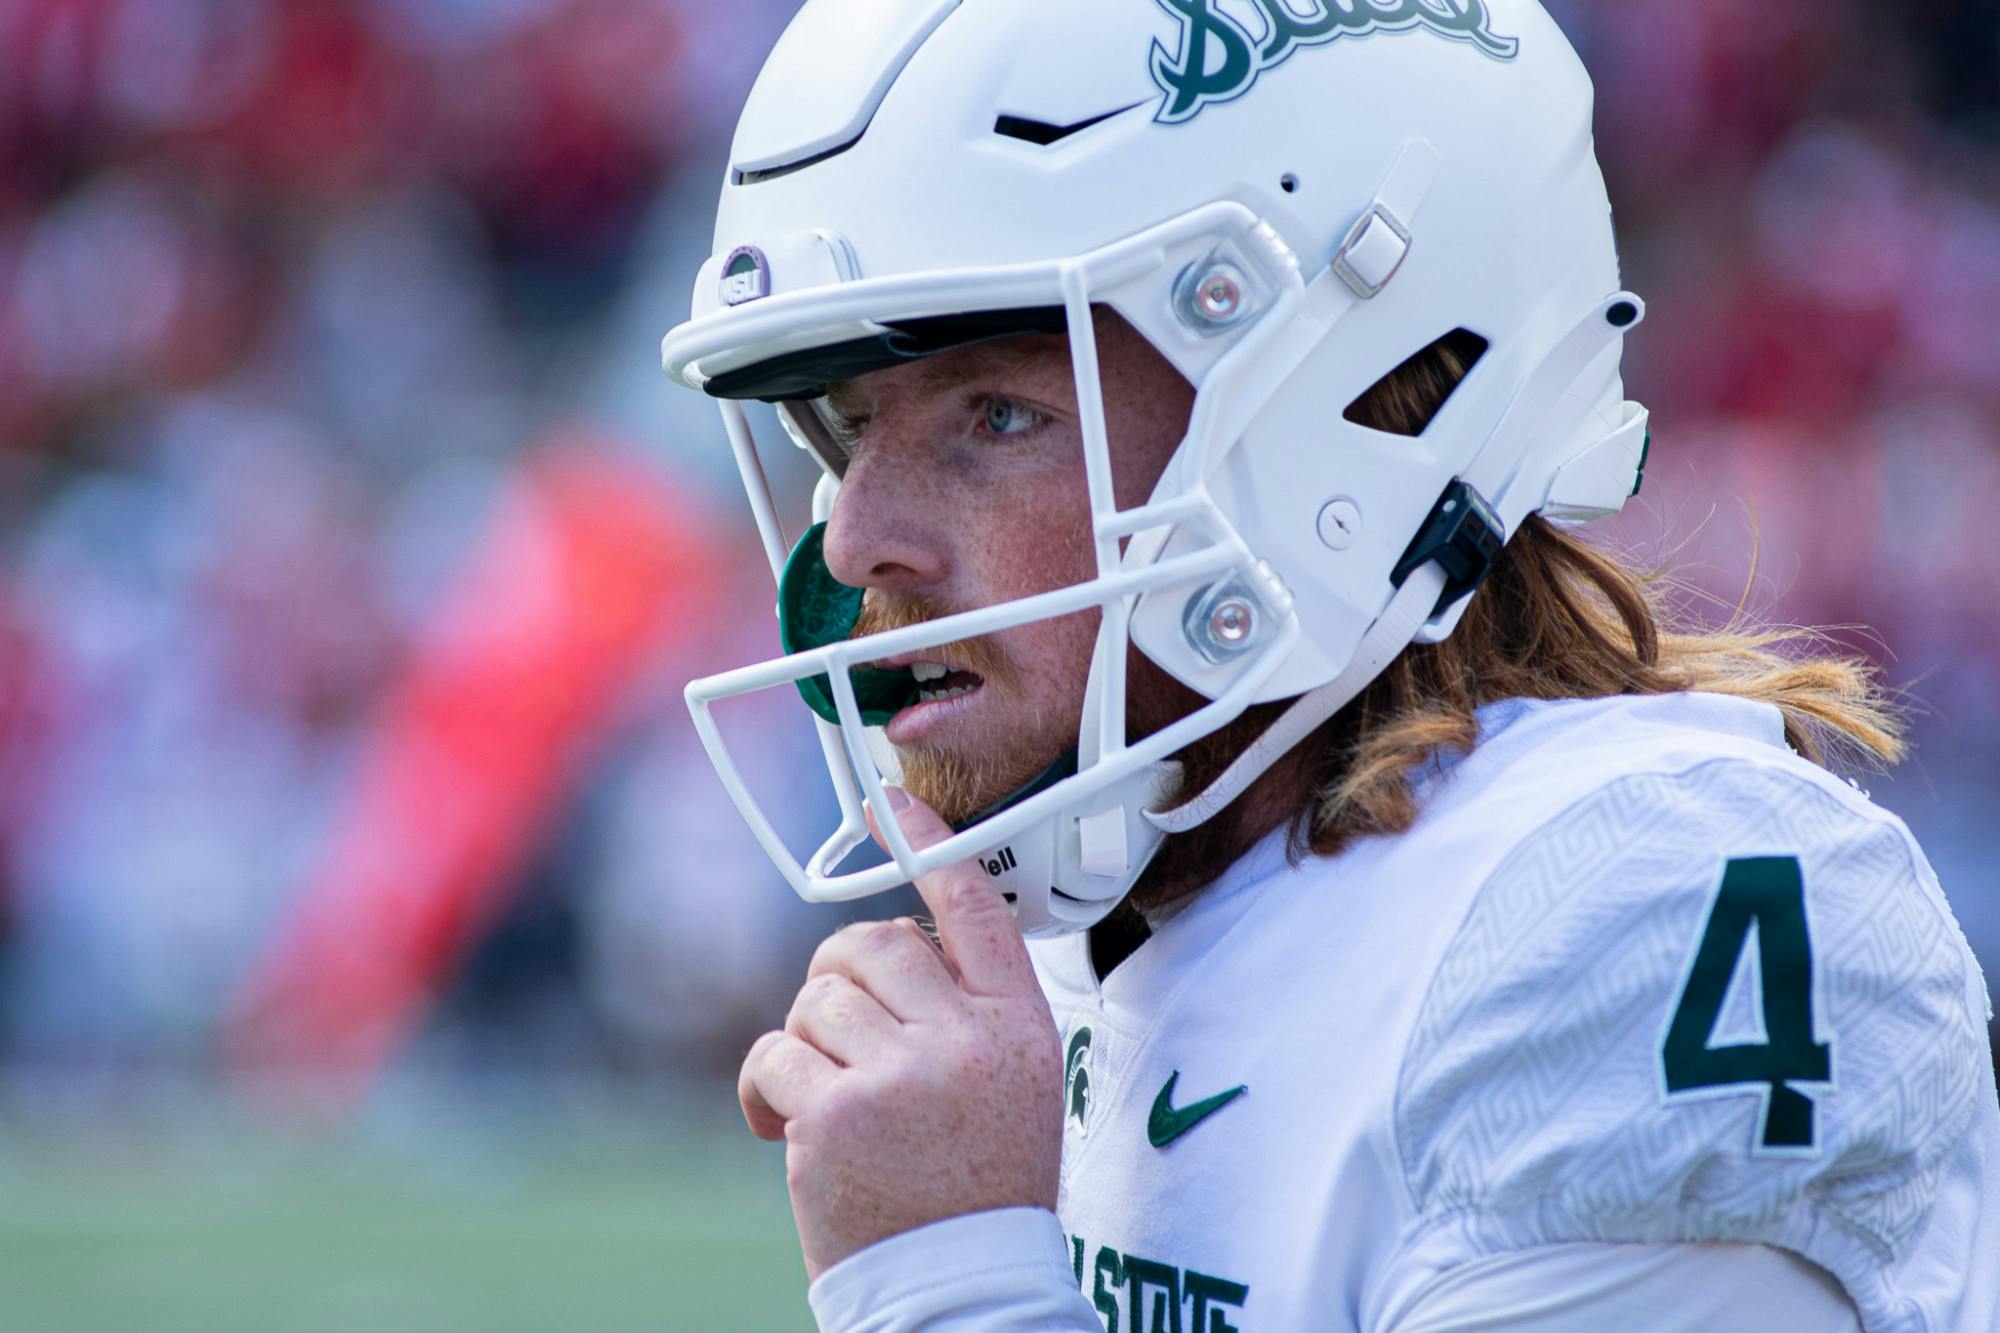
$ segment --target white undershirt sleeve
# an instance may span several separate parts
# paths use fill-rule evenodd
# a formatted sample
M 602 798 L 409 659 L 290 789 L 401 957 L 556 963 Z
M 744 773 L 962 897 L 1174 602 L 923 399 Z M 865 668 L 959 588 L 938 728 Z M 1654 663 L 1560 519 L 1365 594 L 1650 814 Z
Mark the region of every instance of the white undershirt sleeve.
M 1101 1320 L 1076 1283 L 1065 1236 L 1055 1215 L 1045 1209 L 1013 1208 L 961 1216 L 903 1233 L 864 1249 L 823 1273 L 810 1287 L 809 1300 L 822 1333 L 967 1333 L 975 1331 L 1052 1330 L 1061 1333 L 1104 1333 Z
M 1817 1333 L 1861 1333 L 1858 1313 L 1838 1283 L 1823 1270 L 1792 1252 L 1761 1245 L 1728 1243 L 1612 1244 L 1591 1243 L 1550 1246 L 1477 1260 L 1435 1278 L 1380 1333 L 1601 1333 L 1611 1329 L 1643 1333 L 1772 1333 L 1776 1330 L 1813 1330 Z

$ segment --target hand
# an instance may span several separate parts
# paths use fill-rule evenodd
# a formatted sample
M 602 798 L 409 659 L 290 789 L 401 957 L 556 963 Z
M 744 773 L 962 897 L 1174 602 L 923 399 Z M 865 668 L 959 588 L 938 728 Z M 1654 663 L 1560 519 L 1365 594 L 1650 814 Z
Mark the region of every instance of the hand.
M 785 1139 L 788 1185 L 809 1278 L 877 1241 L 944 1218 L 1011 1206 L 1055 1207 L 1060 1163 L 1062 1112 L 1060 1041 L 1010 908 L 985 873 L 969 860 L 920 878 L 916 885 L 936 923 L 937 946 L 912 919 L 852 924 L 821 944 L 782 1031 L 765 1034 L 752 1048 L 739 1075 L 739 1098 L 752 1131 L 765 1140 Z M 909 800 L 900 821 L 913 847 L 941 843 L 951 832 L 931 809 L 891 787 L 891 800 Z

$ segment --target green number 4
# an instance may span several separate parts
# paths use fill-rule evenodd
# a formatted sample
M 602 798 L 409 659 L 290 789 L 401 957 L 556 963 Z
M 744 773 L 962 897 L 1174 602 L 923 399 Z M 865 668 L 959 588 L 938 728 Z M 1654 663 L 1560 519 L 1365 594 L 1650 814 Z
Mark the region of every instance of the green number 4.
M 1728 863 L 1677 1005 L 1662 1042 L 1660 1060 L 1666 1094 L 1709 1096 L 1755 1091 L 1764 1101 L 1757 1143 L 1762 1152 L 1793 1153 L 1816 1151 L 1816 1104 L 1791 1084 L 1830 1084 L 1832 1077 L 1831 1044 L 1814 1039 L 1813 964 L 1800 865 L 1795 857 L 1739 858 Z M 1710 1044 L 1740 960 L 1744 957 L 1754 927 L 1757 947 L 1751 958 L 1765 1041 L 1717 1046 Z

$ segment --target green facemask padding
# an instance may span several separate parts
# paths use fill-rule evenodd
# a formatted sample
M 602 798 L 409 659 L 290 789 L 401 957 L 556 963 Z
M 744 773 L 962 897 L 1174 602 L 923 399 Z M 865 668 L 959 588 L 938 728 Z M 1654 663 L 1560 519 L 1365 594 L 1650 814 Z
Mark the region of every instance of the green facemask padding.
M 825 523 L 808 528 L 793 550 L 780 577 L 778 604 L 782 650 L 788 655 L 851 639 L 862 610 L 864 591 L 838 582 L 828 570 L 823 553 Z M 913 673 L 855 666 L 850 672 L 863 725 L 874 727 L 884 726 L 896 713 L 917 701 L 918 689 Z M 797 687 L 806 704 L 822 719 L 838 725 L 839 718 L 828 675 L 798 680 Z

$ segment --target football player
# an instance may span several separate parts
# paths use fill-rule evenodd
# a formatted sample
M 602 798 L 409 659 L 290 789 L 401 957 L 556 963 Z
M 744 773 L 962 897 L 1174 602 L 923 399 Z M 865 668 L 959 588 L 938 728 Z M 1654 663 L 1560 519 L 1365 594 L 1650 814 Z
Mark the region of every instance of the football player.
M 825 1329 L 1368 1330 L 1844 1330 L 1989 1333 L 2000 1319 L 2000 1131 L 1983 978 L 1906 827 L 1820 765 L 1843 746 L 1894 757 L 1896 729 L 1863 665 L 1783 651 L 1768 634 L 1675 632 L 1638 576 L 1573 531 L 1619 510 L 1643 481 L 1649 417 L 1621 391 L 1620 350 L 1646 306 L 1622 285 L 1582 64 L 1535 0 L 809 0 L 772 54 L 744 112 L 692 318 L 665 339 L 669 373 L 717 399 L 779 587 L 781 657 L 691 685 L 697 728 L 756 836 L 807 899 L 846 900 L 914 881 L 934 919 L 850 926 L 821 947 L 786 1022 L 750 1051 L 739 1088 L 752 1130 L 782 1140 L 815 1312 Z M 722 698 L 795 687 L 812 715 L 845 817 L 820 847 L 797 856 L 742 781 L 713 713 Z M 761 399 L 823 470 L 811 528 L 789 533 L 765 482 L 748 401 Z

